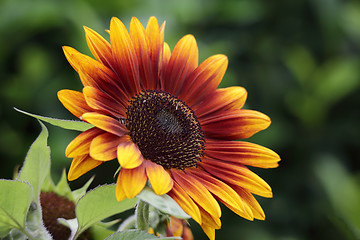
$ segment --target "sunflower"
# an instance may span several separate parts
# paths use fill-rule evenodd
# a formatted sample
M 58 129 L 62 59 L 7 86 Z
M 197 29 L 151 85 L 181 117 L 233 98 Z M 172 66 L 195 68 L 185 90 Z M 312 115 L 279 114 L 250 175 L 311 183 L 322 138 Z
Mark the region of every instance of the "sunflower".
M 112 18 L 109 31 L 110 43 L 90 28 L 85 27 L 85 31 L 87 43 L 95 59 L 82 54 L 71 47 L 63 47 L 66 58 L 79 75 L 84 88 L 81 92 L 70 90 L 62 90 L 58 92 L 59 99 L 70 112 L 80 119 L 95 126 L 79 135 L 66 148 L 66 157 L 73 158 L 68 175 L 68 180 L 73 180 L 106 161 L 117 159 L 121 168 L 117 178 L 116 189 L 116 196 L 119 201 L 125 198 L 133 198 L 149 183 L 157 195 L 168 194 L 201 226 L 210 239 L 215 239 L 215 230 L 221 227 L 220 217 L 221 211 L 218 200 L 239 215 L 247 219 L 265 219 L 265 214 L 252 194 L 264 197 L 273 197 L 270 186 L 246 166 L 273 168 L 278 166 L 279 156 L 271 150 L 252 143 L 234 140 L 247 138 L 269 126 L 271 121 L 267 116 L 257 111 L 242 109 L 247 96 L 246 90 L 239 86 L 217 89 L 226 71 L 228 63 L 227 57 L 220 54 L 212 56 L 198 65 L 198 49 L 195 38 L 191 35 L 186 35 L 179 40 L 171 53 L 169 45 L 164 41 L 164 23 L 160 27 L 156 18 L 151 16 L 145 29 L 136 17 L 131 19 L 130 33 L 118 18 Z

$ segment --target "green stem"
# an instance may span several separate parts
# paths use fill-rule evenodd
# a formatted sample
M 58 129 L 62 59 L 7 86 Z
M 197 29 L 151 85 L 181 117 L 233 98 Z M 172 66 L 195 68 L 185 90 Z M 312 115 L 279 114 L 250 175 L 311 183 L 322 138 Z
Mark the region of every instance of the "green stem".
M 19 229 L 25 236 L 26 234 L 26 237 L 30 240 L 37 240 L 37 238 L 30 233 L 26 228 L 21 228 L 23 229 Z
M 149 204 L 141 200 L 139 200 L 139 201 L 136 208 L 136 221 L 137 229 L 145 231 L 148 231 L 149 225 Z

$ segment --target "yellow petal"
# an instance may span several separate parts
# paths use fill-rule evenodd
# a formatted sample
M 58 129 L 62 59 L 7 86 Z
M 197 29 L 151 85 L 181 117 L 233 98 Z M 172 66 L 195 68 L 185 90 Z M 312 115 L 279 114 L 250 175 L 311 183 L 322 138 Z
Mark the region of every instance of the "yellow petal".
M 162 166 L 152 162 L 153 161 L 147 160 L 146 163 L 146 172 L 152 187 L 155 193 L 159 195 L 162 195 L 168 192 L 172 189 L 173 185 L 173 180 L 169 174 Z
M 97 136 L 103 133 L 103 131 L 95 127 L 81 133 L 74 139 L 70 142 L 66 149 L 65 154 L 67 157 L 71 158 L 88 154 L 91 141 Z
M 210 240 L 215 240 L 215 229 L 206 225 L 201 225 L 201 226 L 203 230 Z
M 60 90 L 57 94 L 60 101 L 64 106 L 67 109 L 75 116 L 79 118 L 81 117 L 81 115 L 87 112 L 92 112 L 93 110 L 92 108 L 88 106 L 85 100 L 83 93 L 71 90 Z
M 140 151 L 136 145 L 129 138 L 128 141 L 123 141 L 125 142 L 120 143 L 117 149 L 117 155 L 119 163 L 122 168 L 130 169 L 135 168 L 142 164 L 144 161 L 144 159 Z
M 172 189 L 168 194 L 171 198 L 175 200 L 185 212 L 193 218 L 196 222 L 200 224 L 202 224 L 200 211 L 198 207 L 185 191 L 174 181 L 174 184 Z
M 205 210 L 215 217 L 220 217 L 221 215 L 221 211 L 220 207 L 218 203 L 206 188 L 192 176 L 180 170 L 175 169 L 171 169 L 171 172 L 175 180 L 195 202 Z
M 110 67 L 113 65 L 112 60 L 113 59 L 111 50 L 111 46 L 106 40 L 93 30 L 87 27 L 84 27 L 85 32 L 86 36 L 86 40 L 90 50 L 96 59 L 105 65 L 105 66 Z
M 130 199 L 134 197 L 140 193 L 144 187 L 147 181 L 147 177 L 145 171 L 145 165 L 144 163 L 142 164 L 136 168 L 130 169 L 126 169 L 122 168 L 120 171 L 117 181 L 117 184 L 120 184 L 122 189 L 126 196 L 126 197 Z
M 90 156 L 94 158 L 95 159 L 103 161 L 108 161 L 116 158 L 117 156 L 117 148 L 120 143 L 124 141 L 124 137 L 120 137 L 112 134 L 110 133 L 103 133 L 93 139 L 90 145 Z
M 119 181 L 119 177 L 118 176 L 116 187 L 116 198 L 118 202 L 119 200 L 119 202 L 126 198 L 127 198 L 127 197 L 122 187 L 122 186 Z
M 101 161 L 97 161 L 93 159 L 88 155 L 82 155 L 84 156 L 79 156 L 74 158 L 71 164 L 68 174 L 68 180 L 71 181 L 72 181 L 78 178 L 92 169 L 98 166 L 102 163 Z
M 198 49 L 195 38 L 191 35 L 187 35 L 180 39 L 174 48 L 167 66 L 165 77 L 164 86 L 165 90 L 176 95 L 178 91 L 180 92 L 182 86 L 185 80 L 194 70 L 198 65 Z
M 117 18 L 113 17 L 110 24 L 110 40 L 115 60 L 117 62 L 116 66 L 118 75 L 123 81 L 128 92 L 132 94 L 136 94 L 140 91 L 139 72 L 139 65 L 137 57 L 135 51 L 133 43 L 127 30 L 123 23 Z
M 203 170 L 197 169 L 190 169 L 186 172 L 191 175 L 201 183 L 207 189 L 214 195 L 222 202 L 225 202 L 232 206 L 240 211 L 244 211 L 244 204 L 239 196 L 230 186 L 219 180 L 213 177 L 208 173 Z
M 125 126 L 118 121 L 113 118 L 109 116 L 94 112 L 90 112 L 92 113 L 86 113 L 82 115 L 82 119 L 90 123 L 103 130 L 121 137 L 125 135 L 128 131 Z

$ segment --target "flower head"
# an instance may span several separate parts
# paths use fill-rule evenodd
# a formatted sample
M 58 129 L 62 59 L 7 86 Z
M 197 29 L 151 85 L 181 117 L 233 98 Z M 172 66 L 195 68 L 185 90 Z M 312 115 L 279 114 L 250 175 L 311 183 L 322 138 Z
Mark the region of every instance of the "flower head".
M 187 35 L 180 39 L 172 51 L 164 40 L 164 23 L 159 27 L 156 17 L 151 17 L 145 29 L 136 17 L 131 20 L 129 33 L 121 21 L 113 17 L 110 26 L 110 43 L 92 30 L 85 27 L 87 43 L 96 60 L 80 53 L 71 47 L 64 47 L 65 54 L 69 62 L 78 73 L 84 86 L 82 92 L 67 90 L 59 91 L 58 96 L 63 105 L 78 118 L 95 126 L 80 134 L 67 146 L 66 155 L 73 159 L 68 176 L 69 180 L 73 180 L 106 161 L 117 159 L 121 167 L 117 180 L 116 195 L 118 200 L 135 197 L 149 181 L 156 194 L 168 194 L 196 221 L 200 224 L 210 239 L 215 239 L 215 230 L 221 227 L 220 217 L 221 212 L 217 199 L 242 217 L 249 219 L 264 219 L 264 213 L 252 193 L 265 197 L 272 197 L 271 189 L 269 185 L 245 166 L 272 168 L 278 166 L 279 156 L 269 149 L 252 143 L 234 140 L 247 138 L 269 126 L 271 120 L 265 115 L 256 111 L 242 109 L 247 95 L 246 90 L 241 87 L 217 88 L 225 73 L 228 63 L 227 57 L 221 54 L 212 56 L 198 65 L 198 49 L 195 38 L 191 35 Z

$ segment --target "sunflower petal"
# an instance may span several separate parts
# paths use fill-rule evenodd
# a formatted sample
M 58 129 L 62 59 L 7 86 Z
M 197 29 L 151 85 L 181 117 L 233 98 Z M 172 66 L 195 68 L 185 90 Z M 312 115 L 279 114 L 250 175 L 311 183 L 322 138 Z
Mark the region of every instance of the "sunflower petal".
M 217 88 L 223 77 L 226 71 L 228 64 L 228 60 L 226 56 L 221 54 L 219 54 L 210 57 L 200 64 L 191 74 L 184 82 L 183 87 L 179 96 L 186 102 L 191 106 L 195 105 L 196 103 L 201 102 L 204 97 L 213 92 Z
M 90 86 L 86 86 L 83 90 L 83 93 L 86 101 L 88 105 L 92 107 L 94 109 L 100 110 L 109 113 L 115 117 L 119 118 L 124 117 L 126 116 L 125 111 L 126 111 L 125 106 L 122 105 L 109 95 L 101 91 L 96 88 Z
M 193 168 L 195 169 L 190 169 L 186 172 L 194 177 L 197 180 L 207 189 L 214 195 L 222 202 L 225 202 L 232 206 L 240 211 L 244 211 L 244 205 L 241 199 L 237 193 L 228 185 L 221 181 L 211 176 L 211 175 L 204 171 L 199 169 Z
M 198 207 L 185 191 L 174 181 L 174 184 L 172 190 L 168 192 L 168 195 L 177 202 L 184 211 L 191 216 L 194 220 L 200 224 L 202 224 L 200 211 Z
M 249 190 L 251 192 L 260 196 L 267 197 L 272 197 L 272 191 L 270 186 L 262 179 L 257 175 L 244 166 L 237 165 L 232 163 L 226 162 L 221 161 L 208 158 L 203 158 L 199 165 L 214 176 L 222 180 L 227 183 L 239 186 Z
M 265 220 L 265 214 L 263 210 L 258 202 L 252 194 L 245 189 L 242 188 L 238 186 L 233 186 L 234 189 L 240 196 L 244 201 L 244 203 L 248 205 L 252 212 L 254 216 L 254 218 L 261 220 Z
M 93 159 L 88 155 L 84 155 L 82 156 L 78 156 L 74 158 L 71 164 L 68 174 L 68 180 L 71 181 L 72 181 L 78 178 L 89 171 L 98 166 L 102 163 L 101 161 L 97 161 Z
M 173 186 L 173 180 L 169 174 L 162 166 L 152 162 L 152 161 L 147 160 L 145 165 L 146 167 L 146 173 L 153 189 L 156 194 L 161 195 L 165 194 L 171 190 Z
M 86 121 L 103 130 L 121 137 L 122 136 L 126 134 L 127 134 L 128 130 L 118 121 L 113 118 L 99 113 L 92 112 L 90 113 L 86 113 L 82 115 L 82 119 Z
M 119 202 L 126 198 L 127 198 L 127 197 L 122 187 L 123 186 L 119 183 L 119 179 L 118 177 L 115 191 L 117 201 L 119 201 Z
M 69 62 L 78 73 L 83 73 L 84 76 L 81 79 L 84 86 L 91 86 L 98 87 L 104 84 L 105 81 L 110 81 L 106 79 L 111 79 L 112 82 L 117 78 L 114 72 L 101 63 L 86 55 L 85 55 L 70 47 L 65 46 L 63 49 L 66 56 Z
M 127 139 L 127 140 L 119 144 L 117 150 L 117 155 L 119 163 L 122 168 L 129 169 L 137 168 L 139 166 L 144 162 L 144 159 L 140 151 L 136 145 L 128 138 Z
M 217 89 L 211 94 L 201 103 L 194 106 L 193 109 L 196 113 L 197 117 L 199 118 L 222 111 L 233 109 L 238 109 L 242 108 L 245 103 L 247 96 L 246 90 L 242 87 L 235 86 L 232 87 Z
M 91 141 L 97 136 L 103 133 L 103 131 L 95 127 L 81 133 L 74 139 L 69 143 L 65 151 L 65 155 L 70 158 L 72 158 L 78 156 L 85 155 L 89 153 L 89 149 Z
M 174 179 L 195 202 L 205 210 L 215 217 L 220 217 L 221 215 L 221 210 L 219 205 L 217 202 L 207 189 L 199 182 L 193 177 L 190 175 L 180 170 L 175 169 L 171 169 L 171 172 L 174 178 Z
M 201 214 L 202 220 L 202 224 L 200 225 L 205 225 L 215 229 L 220 229 L 221 227 L 221 222 L 219 218 L 211 215 L 206 211 L 203 208 L 199 207 Z
M 267 148 L 253 143 L 237 141 L 224 141 L 212 140 L 208 139 L 206 142 L 206 149 L 204 153 L 205 155 L 215 159 L 246 165 L 263 168 L 272 168 L 277 167 L 280 160 L 280 156 L 273 151 Z
M 120 137 L 106 132 L 96 137 L 91 141 L 90 148 L 90 156 L 95 159 L 101 161 L 107 161 L 115 159 L 117 156 L 117 148 L 120 143 L 123 142 L 125 137 Z
M 79 118 L 81 117 L 81 115 L 87 112 L 92 112 L 93 110 L 92 108 L 88 106 L 85 100 L 83 93 L 71 90 L 59 90 L 57 94 L 60 101 L 64 106 L 67 109 L 75 116 Z
M 215 229 L 209 226 L 205 225 L 201 225 L 201 226 L 203 230 L 210 240 L 215 240 Z
M 139 166 L 135 168 L 131 169 L 127 169 L 123 168 L 121 169 L 117 180 L 117 184 L 120 184 L 122 189 L 126 196 L 126 197 L 130 199 L 134 197 L 140 193 L 144 187 L 147 181 L 147 177 L 145 171 L 145 165 L 144 163 Z
M 113 57 L 112 59 L 111 45 L 102 37 L 96 32 L 93 30 L 89 28 L 84 26 L 84 30 L 85 30 L 87 44 L 90 50 L 96 59 L 106 66 L 106 67 L 111 68 L 114 64 L 112 61 Z
M 163 25 L 161 30 L 159 29 L 159 25 L 157 19 L 154 17 L 150 17 L 146 28 L 146 33 L 148 37 L 149 43 L 149 48 L 152 68 L 153 78 L 156 79 L 158 78 L 159 66 L 159 60 L 164 40 L 164 25 Z M 150 87 L 150 89 L 159 87 L 157 83 L 155 81 Z
M 149 40 L 147 35 L 143 26 L 137 18 L 133 17 L 130 23 L 130 36 L 134 45 L 134 47 L 139 63 L 139 67 L 141 82 L 145 89 L 154 89 L 156 83 L 157 77 L 153 73 L 152 63 L 150 57 L 151 51 L 149 47 Z
M 270 118 L 263 114 L 257 111 L 251 110 L 228 110 L 207 118 L 199 119 L 201 125 L 206 137 L 213 138 L 220 138 L 228 140 L 232 140 L 248 138 L 258 132 L 267 128 L 271 124 Z
M 165 41 L 164 44 L 161 50 L 159 62 L 159 72 L 160 84 L 160 88 L 163 90 L 165 90 L 164 86 L 166 85 L 165 83 L 166 79 L 165 77 L 166 71 L 171 55 L 171 51 L 169 46 Z
M 191 35 L 187 35 L 181 38 L 174 48 L 173 52 L 168 63 L 167 69 L 165 74 L 164 89 L 169 92 L 178 95 L 177 93 L 180 92 L 182 85 L 184 81 L 194 70 L 198 65 L 198 49 L 195 38 Z
M 135 51 L 133 43 L 127 30 L 123 23 L 117 18 L 113 17 L 110 24 L 110 40 L 112 47 L 113 52 L 113 56 L 116 62 L 117 73 L 120 77 L 124 83 L 126 88 L 131 95 L 136 94 L 140 91 L 139 72 L 139 65 L 137 57 Z
M 239 209 L 235 208 L 231 205 L 230 205 L 225 202 L 223 202 L 225 206 L 238 215 L 248 220 L 253 221 L 254 219 L 254 214 L 252 210 L 246 202 L 244 200 L 244 211 L 239 211 Z

